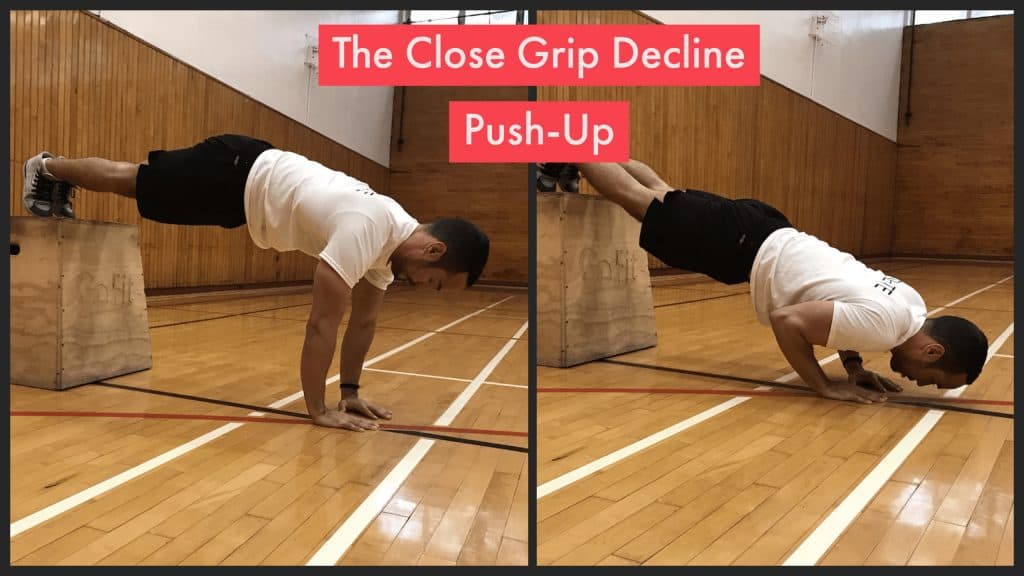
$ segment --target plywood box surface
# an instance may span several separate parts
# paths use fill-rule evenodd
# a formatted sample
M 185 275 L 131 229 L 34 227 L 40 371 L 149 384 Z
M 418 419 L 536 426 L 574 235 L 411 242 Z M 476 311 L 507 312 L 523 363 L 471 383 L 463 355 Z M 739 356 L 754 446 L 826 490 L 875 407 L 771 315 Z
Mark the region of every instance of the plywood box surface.
M 11 383 L 58 390 L 150 368 L 152 362 L 142 267 L 136 226 L 109 223 L 51 218 L 15 217 L 11 219 L 11 296 Z
M 640 225 L 621 208 L 599 196 L 557 193 L 538 193 L 537 198 L 537 306 L 538 364 L 563 367 L 657 345 L 651 286 L 646 253 L 638 244 Z

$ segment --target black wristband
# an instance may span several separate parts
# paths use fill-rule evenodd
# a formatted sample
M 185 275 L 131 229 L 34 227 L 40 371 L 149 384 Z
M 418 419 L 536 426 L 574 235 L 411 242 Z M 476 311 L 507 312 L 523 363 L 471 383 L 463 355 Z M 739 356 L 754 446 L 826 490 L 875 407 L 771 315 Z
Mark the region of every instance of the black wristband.
M 341 383 L 339 387 L 343 390 L 349 389 L 347 390 L 356 390 L 356 391 L 361 387 L 357 384 L 351 383 Z
M 857 355 L 855 356 L 851 356 L 846 358 L 842 360 L 842 362 L 844 366 L 845 367 L 849 361 L 854 360 L 859 361 L 863 364 L 863 360 L 861 356 Z

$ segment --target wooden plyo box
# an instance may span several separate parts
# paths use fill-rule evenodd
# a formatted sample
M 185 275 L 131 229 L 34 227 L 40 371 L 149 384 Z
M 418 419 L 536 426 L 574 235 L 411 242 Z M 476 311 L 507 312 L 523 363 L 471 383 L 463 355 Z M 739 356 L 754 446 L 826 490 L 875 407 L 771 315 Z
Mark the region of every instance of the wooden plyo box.
M 11 221 L 10 294 L 11 383 L 55 390 L 61 390 L 119 375 L 151 368 L 152 362 L 146 303 L 137 226 L 53 218 L 13 217 Z
M 617 354 L 654 346 L 657 342 L 652 293 L 646 253 L 638 244 L 640 225 L 620 207 L 600 196 L 553 192 L 537 194 L 537 362 L 545 366 L 566 367 Z

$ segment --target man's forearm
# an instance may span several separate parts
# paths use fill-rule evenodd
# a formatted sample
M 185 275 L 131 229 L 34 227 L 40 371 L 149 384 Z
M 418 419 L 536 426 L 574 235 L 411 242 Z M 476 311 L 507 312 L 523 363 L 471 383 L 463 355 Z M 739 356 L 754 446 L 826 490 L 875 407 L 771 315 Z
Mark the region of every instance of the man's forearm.
M 328 371 L 333 358 L 337 337 L 309 325 L 307 329 L 301 357 L 301 379 L 303 392 L 308 412 L 312 416 L 324 413 L 326 409 L 325 398 L 325 383 Z
M 375 334 L 375 322 L 364 322 L 360 323 L 350 323 L 343 338 L 341 353 L 341 382 L 358 384 L 366 356 Z
M 791 366 L 809 387 L 820 392 L 828 387 L 829 381 L 813 353 L 813 346 L 804 338 L 795 324 L 784 319 L 772 319 L 772 326 L 778 345 Z

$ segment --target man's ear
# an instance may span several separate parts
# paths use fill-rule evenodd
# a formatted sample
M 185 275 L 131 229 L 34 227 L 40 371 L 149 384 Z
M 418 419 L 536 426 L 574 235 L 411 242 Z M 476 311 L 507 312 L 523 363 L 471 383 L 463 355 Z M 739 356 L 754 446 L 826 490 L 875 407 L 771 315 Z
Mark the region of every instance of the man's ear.
M 944 355 L 945 351 L 944 346 L 937 342 L 933 342 L 926 345 L 924 351 L 927 358 L 930 362 L 936 362 Z
M 439 240 L 435 240 L 426 245 L 424 253 L 430 262 L 437 262 L 446 253 L 447 247 L 445 243 Z

